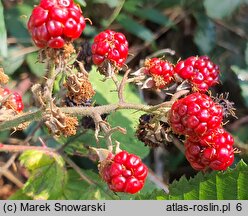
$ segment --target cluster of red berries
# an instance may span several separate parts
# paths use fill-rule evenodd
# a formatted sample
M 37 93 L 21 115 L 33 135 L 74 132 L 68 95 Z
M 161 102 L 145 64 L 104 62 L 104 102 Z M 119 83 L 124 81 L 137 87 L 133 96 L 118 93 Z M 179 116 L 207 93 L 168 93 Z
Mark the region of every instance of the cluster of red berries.
M 114 66 L 121 68 L 124 64 L 127 58 L 128 54 L 128 43 L 125 36 L 121 33 L 110 30 L 106 30 L 102 32 L 101 32 L 94 38 L 94 42 L 91 47 L 93 63 L 99 66 L 100 65 L 106 60 L 107 60 Z
M 213 86 L 218 83 L 219 76 L 220 70 L 219 72 L 219 67 L 212 62 L 210 61 L 209 57 L 205 56 L 196 57 L 192 56 L 183 61 L 179 61 L 176 65 L 175 67 L 175 71 L 181 78 L 186 79 L 190 82 L 195 90 L 201 92 L 206 92 L 209 88 L 209 87 Z
M 15 92 L 10 92 L 12 91 L 7 88 L 4 88 L 0 87 L 0 98 L 1 102 L 0 107 L 2 108 L 4 107 L 6 109 L 11 109 L 17 112 L 21 112 L 24 108 L 23 101 L 22 103 L 22 98 L 19 93 Z
M 28 29 L 31 34 L 33 40 L 36 45 L 40 48 L 50 47 L 53 48 L 62 48 L 66 42 L 74 40 L 80 36 L 85 27 L 85 20 L 82 14 L 81 8 L 72 1 L 74 0 L 41 0 L 39 5 L 34 8 L 28 22 Z
M 234 159 L 234 152 L 233 145 L 234 141 L 232 136 L 221 127 L 210 131 L 201 138 L 192 136 L 194 137 L 189 136 L 186 140 L 184 144 L 186 149 L 185 155 L 187 159 L 193 168 L 197 170 L 204 170 L 209 167 L 214 170 L 225 170 L 233 163 Z
M 223 115 L 222 107 L 205 94 L 197 92 L 180 99 L 173 104 L 169 116 L 169 122 L 174 133 L 186 136 L 185 144 L 186 152 L 185 154 L 192 167 L 197 170 L 206 170 L 208 167 L 215 170 L 224 170 L 233 163 L 234 157 L 234 150 L 232 146 L 234 142 L 232 136 L 225 131 L 221 126 Z
M 170 120 L 171 126 L 174 132 L 178 134 L 193 136 L 200 136 L 204 135 L 207 131 L 215 129 L 219 127 L 222 121 L 223 116 L 222 107 L 214 102 L 210 97 L 205 94 L 200 93 L 196 92 L 176 101 L 171 108 Z
M 224 170 L 233 163 L 234 159 L 233 139 L 231 135 L 224 130 L 221 126 L 223 118 L 223 111 L 221 106 L 213 101 L 210 97 L 204 94 L 208 89 L 218 83 L 219 69 L 207 56 L 203 56 L 197 57 L 193 56 L 181 61 L 174 65 L 166 60 L 158 58 L 152 58 L 145 61 L 144 70 L 144 74 L 148 76 L 152 79 L 153 85 L 157 88 L 165 88 L 173 81 L 176 75 L 189 82 L 191 85 L 193 93 L 175 102 L 172 106 L 169 115 L 169 123 L 174 133 L 185 136 L 185 141 L 186 157 L 194 169 L 199 170 L 205 170 L 208 168 L 215 170 Z M 36 45 L 41 48 L 49 47 L 52 48 L 62 48 L 68 42 L 72 41 L 80 36 L 85 27 L 85 20 L 82 14 L 80 7 L 74 4 L 73 0 L 41 0 L 39 5 L 35 7 L 28 22 L 28 28 Z M 108 185 L 110 189 L 116 192 L 123 192 L 133 194 L 137 192 L 143 188 L 148 172 L 148 168 L 144 165 L 139 157 L 125 151 L 121 151 L 115 155 L 111 154 L 99 164 L 99 171 L 102 178 Z M 124 64 L 128 55 L 128 43 L 125 36 L 121 33 L 110 30 L 101 32 L 95 37 L 91 49 L 93 63 L 100 67 L 107 62 L 119 70 Z M 0 88 L 0 100 L 4 99 L 9 95 L 4 106 L 8 109 L 13 109 L 20 113 L 23 109 L 22 97 L 16 92 L 12 93 L 6 88 Z M 0 104 L 2 108 L 4 104 Z
M 196 57 L 192 56 L 183 61 L 179 61 L 175 66 L 171 63 L 167 61 L 162 59 L 156 58 L 149 59 L 145 61 L 145 66 L 146 74 L 152 76 L 156 88 L 163 88 L 167 86 L 172 81 L 175 74 L 179 75 L 182 79 L 187 80 L 191 85 L 193 91 L 202 92 L 206 92 L 210 87 L 215 85 L 218 81 L 218 76 L 220 72 L 218 66 L 214 64 L 214 63 L 210 61 L 209 57 L 205 56 Z
M 148 172 L 148 168 L 144 165 L 139 157 L 133 154 L 131 154 L 125 151 L 121 151 L 115 155 L 111 154 L 104 160 L 100 163 L 99 167 L 99 171 L 102 178 L 108 185 L 111 190 L 117 192 L 123 192 L 132 194 L 136 193 L 142 189 L 144 185 Z

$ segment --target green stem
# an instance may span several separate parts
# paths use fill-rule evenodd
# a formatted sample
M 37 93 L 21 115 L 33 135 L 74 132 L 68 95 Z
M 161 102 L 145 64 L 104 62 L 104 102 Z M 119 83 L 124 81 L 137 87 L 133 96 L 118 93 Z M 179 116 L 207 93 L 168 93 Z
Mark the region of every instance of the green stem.
M 50 79 L 54 77 L 55 73 L 55 64 L 53 60 L 50 60 L 48 63 L 48 71 L 47 78 Z
M 117 103 L 119 104 L 114 104 L 104 105 L 96 107 L 63 107 L 59 108 L 63 113 L 68 114 L 72 116 L 93 116 L 96 112 L 100 115 L 107 113 L 111 113 L 111 112 L 124 109 L 128 109 L 132 110 L 141 111 L 149 113 L 156 113 L 156 109 L 155 111 L 152 106 L 140 104 L 126 103 Z M 14 117 L 13 119 L 7 120 L 1 123 L 0 124 L 0 131 L 5 130 L 16 127 L 20 124 L 25 122 L 42 120 L 44 116 L 44 110 L 40 109 L 31 113 L 26 113 L 20 116 Z M 163 109 L 166 109 L 166 104 L 164 104 Z
M 4 145 L 0 146 L 0 152 L 21 152 L 29 150 L 34 150 L 50 152 L 56 152 L 56 150 L 51 148 L 47 148 L 42 146 L 33 146 L 17 145 Z
M 42 117 L 42 110 L 38 110 L 31 113 L 26 113 L 20 116 L 14 117 L 13 119 L 7 120 L 1 123 L 0 124 L 0 131 L 5 130 L 16 127 L 22 123 L 32 121 L 37 121 L 41 119 Z

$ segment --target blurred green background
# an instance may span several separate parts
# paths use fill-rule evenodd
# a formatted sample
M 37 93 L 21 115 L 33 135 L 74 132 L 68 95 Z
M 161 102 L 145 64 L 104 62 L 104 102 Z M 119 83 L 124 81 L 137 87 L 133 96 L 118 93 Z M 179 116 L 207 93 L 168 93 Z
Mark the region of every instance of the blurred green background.
M 230 117 L 224 120 L 229 123 L 223 126 L 235 136 L 235 146 L 242 151 L 236 157 L 236 162 L 243 158 L 248 163 L 248 80 L 248 0 L 242 0 L 152 0 L 76 0 L 81 7 L 84 15 L 92 21 L 92 25 L 88 24 L 82 35 L 75 43 L 76 48 L 80 50 L 80 45 L 86 41 L 90 42 L 97 33 L 108 28 L 125 34 L 129 42 L 130 55 L 127 61 L 128 66 L 134 70 L 140 67 L 146 57 L 158 53 L 175 63 L 181 58 L 183 59 L 193 55 L 208 55 L 214 63 L 220 65 L 221 75 L 221 83 L 215 87 L 211 89 L 213 95 L 229 92 L 229 100 L 235 103 L 236 113 L 237 118 Z M 33 109 L 32 96 L 29 90 L 33 83 L 38 82 L 45 73 L 45 65 L 37 63 L 37 49 L 33 44 L 27 29 L 26 24 L 34 5 L 40 2 L 36 0 L 0 0 L 0 64 L 11 79 L 9 86 L 24 95 L 25 111 Z M 166 182 L 169 183 L 183 175 L 191 176 L 196 173 L 189 165 L 180 151 L 172 145 L 165 149 L 151 150 L 145 160 L 158 176 Z M 161 95 L 154 91 L 139 91 L 139 95 L 147 104 L 155 104 L 161 102 Z M 24 132 L 17 132 L 13 136 L 19 139 L 24 139 L 32 130 L 33 125 Z M 10 131 L 0 132 L 0 142 L 6 142 L 10 137 Z M 164 48 L 174 50 L 176 55 L 169 55 L 163 52 Z M 74 157 L 78 164 L 85 164 L 84 159 Z M 37 137 L 41 134 L 47 132 L 42 128 Z M 51 145 L 56 145 L 53 140 Z

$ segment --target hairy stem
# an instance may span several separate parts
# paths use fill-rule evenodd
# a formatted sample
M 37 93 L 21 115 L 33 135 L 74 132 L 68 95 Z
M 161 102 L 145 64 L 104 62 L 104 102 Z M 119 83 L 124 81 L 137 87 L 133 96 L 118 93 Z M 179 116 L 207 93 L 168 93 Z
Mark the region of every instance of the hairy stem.
M 16 145 L 3 145 L 1 146 L 0 147 L 0 152 L 22 152 L 28 150 L 37 150 L 41 151 L 54 152 L 57 150 L 52 148 L 47 148 L 39 146 L 32 146 Z

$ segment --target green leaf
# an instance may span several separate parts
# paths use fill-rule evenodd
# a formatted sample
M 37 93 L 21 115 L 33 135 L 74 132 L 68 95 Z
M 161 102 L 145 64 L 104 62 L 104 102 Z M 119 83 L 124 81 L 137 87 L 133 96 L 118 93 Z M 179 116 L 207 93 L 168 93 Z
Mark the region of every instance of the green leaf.
M 116 20 L 129 32 L 135 35 L 145 41 L 152 41 L 153 39 L 153 34 L 149 29 L 135 21 L 135 20 L 131 18 L 126 15 L 122 14 L 120 14 L 117 18 Z
M 0 56 L 3 57 L 7 57 L 7 34 L 5 26 L 4 19 L 3 6 L 1 0 L 0 1 L 0 42 L 1 40 L 0 47 Z
M 107 4 L 110 8 L 114 8 L 114 7 L 118 6 L 119 2 L 119 0 L 94 0 L 94 4 L 95 3 Z
M 68 179 L 67 183 L 64 188 L 62 195 L 59 199 L 74 200 L 92 200 L 113 199 L 117 199 L 116 195 L 108 189 L 108 188 L 107 184 L 100 179 L 99 174 L 94 172 L 90 170 L 83 170 L 83 171 L 87 177 L 93 180 L 95 184 L 90 185 L 90 184 L 82 180 L 80 176 L 73 170 L 69 170 L 68 173 Z
M 75 0 L 75 4 L 76 3 L 84 7 L 86 7 L 87 4 L 86 4 L 85 0 Z
M 239 83 L 239 85 L 242 90 L 242 95 L 245 100 L 247 107 L 248 105 L 248 67 L 245 71 L 245 69 L 242 69 L 235 65 L 234 65 L 232 66 L 231 67 L 231 68 L 236 75 L 237 75 Z
M 34 53 L 31 53 L 26 56 L 26 60 L 29 67 L 32 73 L 38 77 L 41 77 L 45 75 L 46 69 L 45 71 L 46 66 L 45 63 L 40 63 L 36 60 L 38 60 L 38 53 L 36 52 L 32 52 Z
M 6 22 L 6 27 L 11 36 L 17 38 L 18 42 L 31 44 L 30 35 L 27 29 L 27 24 L 26 26 L 29 16 L 31 15 L 33 7 L 30 6 L 26 4 L 19 4 L 15 7 L 11 7 L 10 9 L 6 10 L 5 20 Z
M 90 185 L 90 184 L 82 180 L 78 174 L 73 170 L 69 170 L 68 173 L 68 179 L 67 183 L 64 188 L 63 193 L 60 199 L 73 200 L 104 200 L 108 199 L 117 200 L 121 199 L 122 200 L 129 200 L 134 199 L 136 195 L 137 196 L 139 197 L 143 194 L 149 192 L 149 191 L 157 189 L 157 186 L 152 182 L 148 179 L 147 179 L 145 184 L 143 188 L 138 194 L 134 195 L 123 193 L 115 193 L 111 191 L 108 187 L 107 183 L 102 180 L 99 175 L 99 173 L 97 173 L 91 170 L 83 170 L 84 174 L 90 179 L 94 181 L 94 184 Z
M 61 156 L 55 153 L 42 151 L 32 150 L 28 150 L 23 153 L 20 157 L 21 162 L 31 173 L 28 180 L 22 189 L 24 194 L 35 199 L 56 199 L 61 196 L 65 185 L 67 181 L 67 173 L 64 166 L 64 162 Z
M 32 200 L 32 198 L 28 196 L 24 193 L 22 189 L 17 190 L 14 194 L 12 194 L 9 198 L 8 196 L 8 200 Z
M 223 0 L 219 1 L 213 0 L 204 0 L 204 6 L 206 10 L 208 16 L 212 17 L 210 18 L 220 19 L 225 18 L 223 17 L 229 16 L 239 7 L 242 2 L 243 4 L 243 0 Z
M 248 68 L 248 43 L 247 41 L 245 52 L 245 61 Z
M 17 46 L 13 46 L 8 49 L 8 57 L 4 59 L 5 60 L 1 63 L 3 67 L 6 74 L 10 75 L 14 73 L 23 63 L 25 59 L 25 57 L 22 53 L 21 55 L 21 48 Z
M 204 174 L 200 172 L 193 178 L 187 180 L 184 176 L 178 181 L 174 181 L 170 186 L 170 193 L 166 194 L 162 191 L 156 190 L 141 197 L 143 199 L 152 199 L 159 200 L 157 199 L 176 200 L 238 200 L 244 200 L 248 199 L 247 179 L 248 177 L 248 166 L 241 160 L 234 169 L 229 169 L 223 172 L 219 171 L 213 171 L 212 173 Z
M 144 8 L 142 9 L 134 8 L 134 10 L 130 11 L 133 15 L 143 18 L 163 26 L 167 26 L 166 27 L 173 25 L 173 23 L 169 20 L 170 19 L 159 11 L 159 10 L 151 8 Z
M 203 54 L 209 54 L 213 49 L 215 45 L 216 39 L 216 34 L 215 27 L 212 21 L 205 15 L 201 13 L 195 13 L 194 15 L 198 23 L 195 34 L 194 35 L 194 41 L 200 50 Z
M 126 135 L 116 132 L 112 137 L 117 140 L 121 143 L 121 148 L 126 150 L 131 153 L 134 153 L 138 155 L 143 158 L 149 153 L 149 149 L 141 142 L 135 137 L 135 133 L 139 120 L 139 118 L 142 114 L 142 112 L 138 112 L 133 110 L 119 110 L 121 111 L 114 112 L 109 115 L 107 119 L 109 124 L 113 127 L 120 126 L 126 129 L 127 133 Z M 118 99 L 116 90 L 116 86 L 114 85 L 113 81 L 109 79 L 104 82 L 102 81 L 104 77 L 97 72 L 94 67 L 94 70 L 89 74 L 91 82 L 96 89 L 96 93 L 95 97 L 96 103 L 100 105 L 117 103 Z M 142 102 L 135 87 L 128 83 L 125 88 L 124 94 L 124 98 L 125 98 L 127 102 L 138 103 L 142 103 Z M 90 145 L 94 144 L 94 136 L 93 132 L 85 135 L 85 143 L 88 143 Z M 106 145 L 105 140 L 101 139 L 101 145 Z M 122 76 L 118 76 L 119 81 Z
M 177 6 L 181 4 L 181 0 L 165 0 L 167 1 L 162 0 L 160 1 L 159 2 L 159 3 L 157 7 L 164 8 L 168 8 Z

